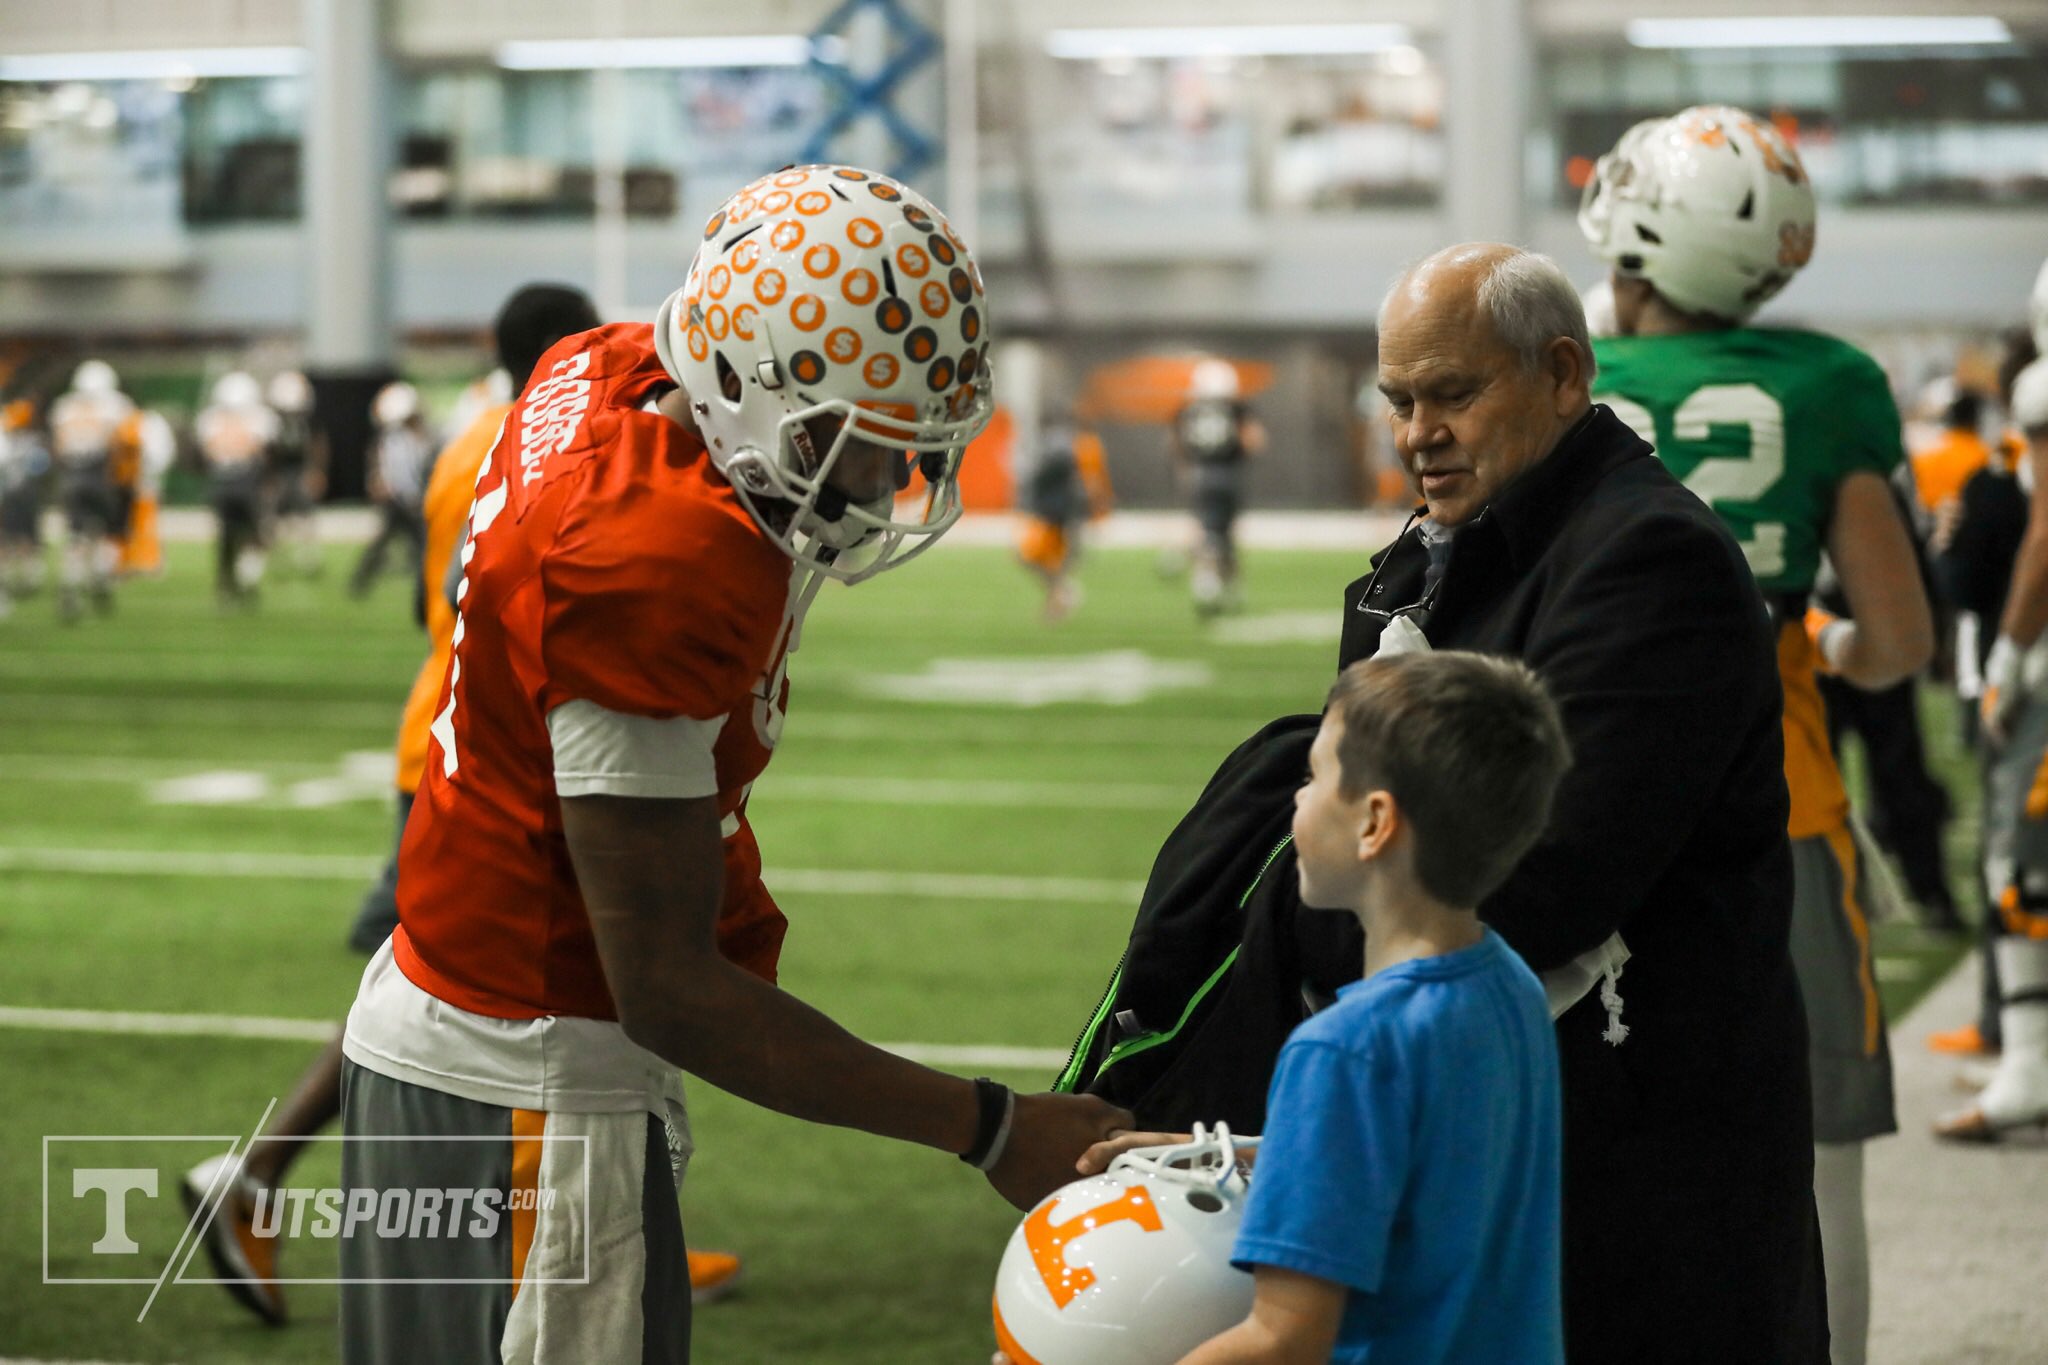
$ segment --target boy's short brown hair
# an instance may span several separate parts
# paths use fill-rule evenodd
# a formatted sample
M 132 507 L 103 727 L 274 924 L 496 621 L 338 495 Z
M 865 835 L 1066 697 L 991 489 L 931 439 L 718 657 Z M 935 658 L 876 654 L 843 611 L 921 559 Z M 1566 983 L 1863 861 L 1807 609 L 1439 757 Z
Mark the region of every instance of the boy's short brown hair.
M 1424 891 L 1447 905 L 1472 908 L 1499 886 L 1543 833 L 1556 789 L 1571 758 L 1558 710 L 1534 672 L 1519 662 L 1462 651 L 1436 651 L 1362 660 L 1341 673 L 1327 704 L 1342 721 L 1339 792 L 1349 800 L 1376 789 L 1389 791 L 1415 831 L 1415 867 Z

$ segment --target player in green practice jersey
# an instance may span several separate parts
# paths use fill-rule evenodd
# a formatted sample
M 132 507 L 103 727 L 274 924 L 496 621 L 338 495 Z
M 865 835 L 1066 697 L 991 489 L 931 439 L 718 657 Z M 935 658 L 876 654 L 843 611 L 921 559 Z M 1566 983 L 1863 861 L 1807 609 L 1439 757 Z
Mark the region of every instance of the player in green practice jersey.
M 1932 625 L 1909 536 L 1885 480 L 1903 459 L 1898 417 L 1883 374 L 1867 355 L 1832 337 L 1744 325 L 1811 257 L 1815 199 L 1798 156 L 1770 124 L 1734 108 L 1703 106 L 1635 126 L 1600 162 L 1581 209 L 1580 225 L 1595 253 L 1610 265 L 1615 336 L 1596 339 L 1596 397 L 1636 430 L 1735 535 L 1777 620 L 1796 887 L 1790 942 L 1810 1021 L 1816 1176 L 1834 1365 L 1860 1365 L 1866 1354 L 1869 1275 L 1862 1192 L 1862 1141 L 1895 1130 L 1889 1060 L 1845 790 L 1827 736 L 1815 672 L 1825 669 L 1862 688 L 1886 688 L 1919 670 L 1932 653 Z M 1807 605 L 1824 554 L 1831 561 L 1852 609 L 1853 620 L 1830 619 Z

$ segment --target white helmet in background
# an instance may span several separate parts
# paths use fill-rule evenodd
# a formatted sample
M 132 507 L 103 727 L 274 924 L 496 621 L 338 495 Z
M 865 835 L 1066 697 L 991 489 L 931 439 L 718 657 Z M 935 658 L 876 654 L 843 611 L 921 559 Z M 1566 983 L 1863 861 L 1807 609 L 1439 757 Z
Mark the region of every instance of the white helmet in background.
M 2030 436 L 2048 433 L 2048 354 L 2030 364 L 2015 377 L 2011 391 L 2010 418 L 2014 426 Z
M 237 370 L 224 374 L 214 383 L 210 401 L 214 406 L 241 408 L 261 405 L 263 396 L 261 387 L 256 379 L 247 372 Z
M 2035 281 L 2029 301 L 2029 326 L 2037 349 L 2043 356 L 2048 356 L 2048 261 L 2044 261 Z
M 686 392 L 711 457 L 762 530 L 804 567 L 853 583 L 905 562 L 935 541 L 959 516 L 958 466 L 963 451 L 992 415 L 985 294 L 978 267 L 951 225 L 922 195 L 886 176 L 841 165 L 809 165 L 765 176 L 735 193 L 708 221 L 685 283 L 661 305 L 653 329 L 661 363 Z M 896 452 L 895 482 L 908 498 L 883 493 L 855 502 L 829 482 L 833 469 L 854 439 Z M 823 417 L 834 432 L 829 448 L 818 449 L 806 424 Z
M 373 400 L 372 415 L 379 425 L 387 428 L 402 425 L 410 421 L 420 412 L 419 392 L 411 385 L 403 381 L 394 381 L 380 389 Z
M 310 410 L 313 395 L 310 382 L 302 372 L 295 370 L 285 370 L 273 376 L 268 387 L 268 400 L 271 406 L 281 413 L 298 414 Z
M 1235 399 L 1241 394 L 1241 382 L 1237 367 L 1227 360 L 1208 358 L 1195 364 L 1190 372 L 1188 392 L 1191 399 Z
M 119 378 L 113 367 L 105 361 L 96 358 L 83 361 L 74 372 L 71 384 L 72 391 L 84 394 L 112 394 L 119 390 Z
M 1229 1264 L 1248 1186 L 1237 1162 L 1237 1147 L 1224 1124 L 1211 1130 L 1197 1125 L 1191 1142 L 1125 1152 L 1101 1175 L 1073 1182 L 1042 1201 L 1012 1235 L 1000 1264 L 993 1302 L 996 1343 L 1019 1365 L 1171 1365 L 1195 1346 L 1244 1319 L 1252 1302 L 1253 1278 Z
M 1617 336 L 1620 330 L 1611 278 L 1602 279 L 1584 291 L 1581 301 L 1586 320 L 1589 336 L 1596 338 Z
M 1684 311 L 1740 323 L 1778 292 L 1812 256 L 1816 213 L 1813 188 L 1796 153 L 1770 123 L 1728 106 L 1695 106 L 1670 117 L 1637 124 L 1599 162 L 1583 196 L 1577 222 L 1593 251 L 1623 277 L 1645 279 L 1671 304 Z

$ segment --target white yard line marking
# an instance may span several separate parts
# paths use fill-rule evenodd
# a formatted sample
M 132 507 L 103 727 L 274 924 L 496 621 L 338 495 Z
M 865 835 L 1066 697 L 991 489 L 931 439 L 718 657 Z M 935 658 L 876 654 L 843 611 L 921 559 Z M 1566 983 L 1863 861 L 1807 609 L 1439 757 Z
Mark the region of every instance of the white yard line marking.
M 341 1021 L 224 1015 L 0 1007 L 0 1028 L 44 1031 L 271 1040 L 324 1044 L 334 1039 Z M 1068 1054 L 1055 1049 L 981 1045 L 881 1043 L 882 1048 L 915 1061 L 934 1066 L 995 1067 L 1025 1070 L 1057 1068 L 1065 1064 Z
M 364 880 L 382 870 L 382 859 L 357 855 L 80 848 L 0 847 L 0 871 L 88 875 L 242 877 L 288 880 Z M 1142 881 L 1098 878 L 900 872 L 891 870 L 831 870 L 770 867 L 763 875 L 771 889 L 812 894 L 950 900 L 983 900 L 1135 905 L 1143 889 Z

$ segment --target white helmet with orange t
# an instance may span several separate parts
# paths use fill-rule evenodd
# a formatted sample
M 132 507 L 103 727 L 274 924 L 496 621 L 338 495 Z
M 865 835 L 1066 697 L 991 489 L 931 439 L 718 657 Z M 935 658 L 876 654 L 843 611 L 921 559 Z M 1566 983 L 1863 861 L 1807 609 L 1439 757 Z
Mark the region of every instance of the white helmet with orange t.
M 1812 256 L 1816 214 L 1813 189 L 1797 153 L 1770 122 L 1728 106 L 1696 106 L 1664 119 L 1637 123 L 1599 162 L 1584 192 L 1577 222 L 1591 249 L 1622 277 L 1646 279 L 1671 304 L 1684 311 L 1740 323 L 1777 293 Z
M 684 285 L 663 303 L 655 321 L 655 345 L 663 365 L 685 390 L 708 451 L 763 531 L 804 567 L 853 583 L 902 563 L 932 544 L 959 517 L 958 467 L 963 450 L 992 414 L 985 293 L 974 259 L 944 217 L 917 192 L 881 174 L 838 165 L 810 165 L 768 175 L 738 191 L 710 218 Z M 858 449 L 887 451 L 887 476 L 847 487 Z
M 996 1343 L 1016 1365 L 1167 1365 L 1244 1318 L 1252 1303 L 1253 1278 L 1229 1263 L 1249 1188 L 1237 1154 L 1258 1141 L 1235 1139 L 1220 1122 L 1212 1131 L 1198 1124 L 1190 1141 L 1120 1154 L 1103 1174 L 1069 1183 L 1039 1203 L 1014 1232 L 1001 1261 L 992 1300 Z

